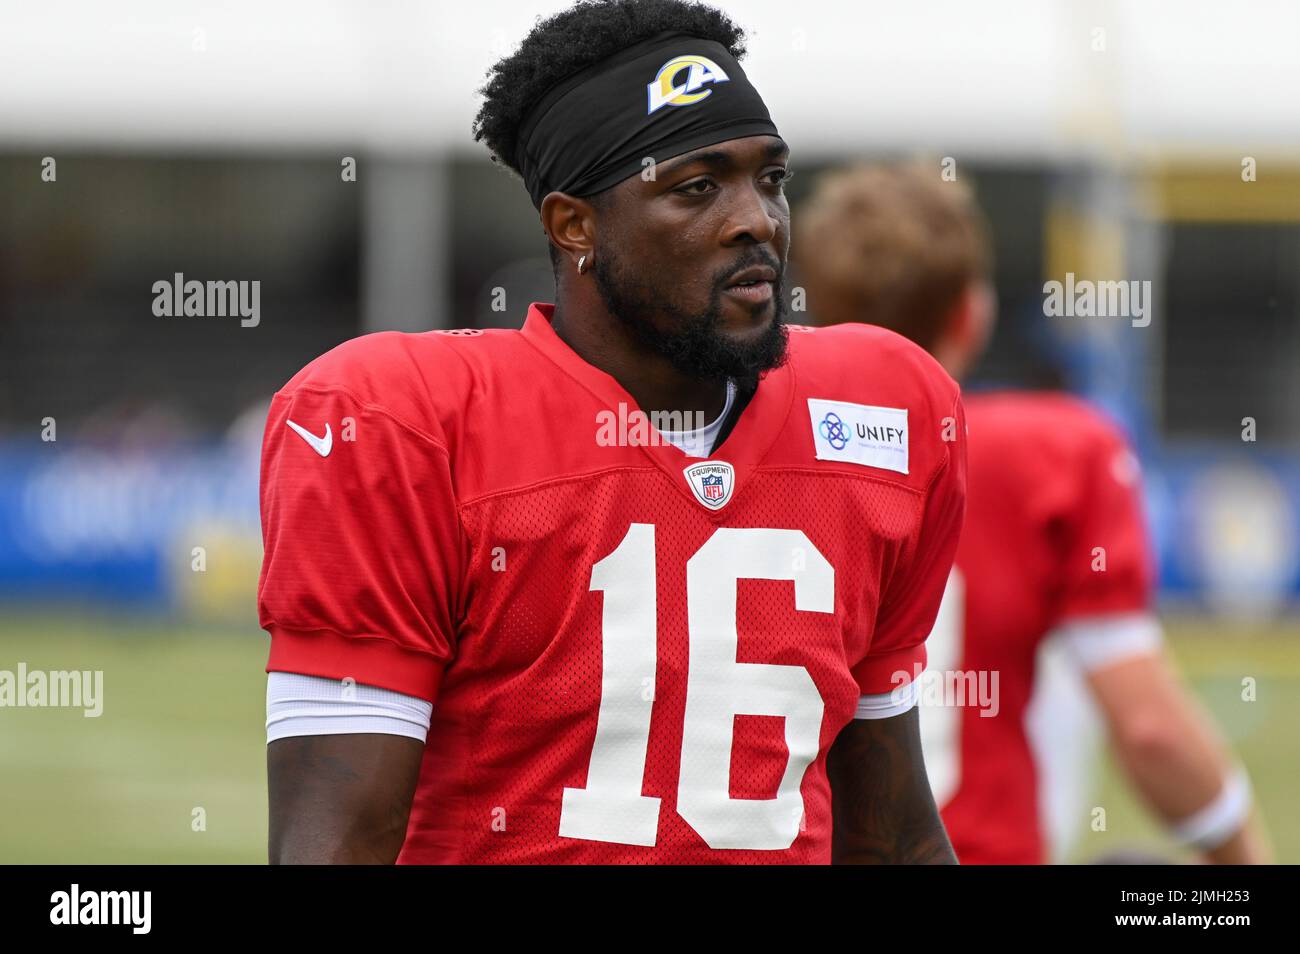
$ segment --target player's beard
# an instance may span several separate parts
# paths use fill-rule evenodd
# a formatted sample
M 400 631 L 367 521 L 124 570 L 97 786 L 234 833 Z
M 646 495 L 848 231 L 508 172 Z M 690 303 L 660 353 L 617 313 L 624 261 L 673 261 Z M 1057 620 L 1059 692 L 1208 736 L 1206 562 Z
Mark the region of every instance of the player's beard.
M 716 276 L 708 309 L 696 314 L 678 308 L 664 293 L 664 282 L 646 283 L 624 268 L 618 258 L 607 253 L 596 257 L 593 267 L 594 282 L 607 310 L 630 332 L 636 342 L 667 359 L 681 373 L 695 379 L 755 381 L 760 373 L 780 366 L 785 362 L 788 338 L 780 274 L 773 287 L 774 317 L 761 335 L 750 343 L 735 342 L 721 331 L 722 282 L 748 264 L 771 264 L 764 258 L 730 268 L 727 276 Z

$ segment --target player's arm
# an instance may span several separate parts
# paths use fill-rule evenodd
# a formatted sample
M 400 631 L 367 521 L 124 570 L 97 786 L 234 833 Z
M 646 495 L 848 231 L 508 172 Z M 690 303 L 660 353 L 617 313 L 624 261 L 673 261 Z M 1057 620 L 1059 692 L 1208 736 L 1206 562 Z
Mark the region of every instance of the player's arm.
M 1213 722 L 1182 684 L 1164 652 L 1157 648 L 1089 669 L 1086 679 L 1107 725 L 1114 750 L 1129 779 L 1151 809 L 1180 841 L 1201 851 L 1210 862 L 1225 864 L 1270 863 L 1270 849 L 1253 809 L 1245 773 L 1237 767 Z
M 855 718 L 840 732 L 828 755 L 828 772 L 832 789 L 833 829 L 833 864 L 957 864 L 956 858 L 933 799 L 921 751 L 918 711 L 915 707 L 900 715 L 880 719 Z
M 273 670 L 268 677 L 267 701 L 269 828 L 269 856 L 271 863 L 394 863 L 403 844 L 433 709 L 429 701 L 372 685 Z
M 414 738 L 373 734 L 314 735 L 283 738 L 269 743 L 267 751 L 269 817 L 269 859 L 272 864 L 392 864 L 403 844 L 424 746 Z
M 966 425 L 959 396 L 953 396 L 951 410 L 934 423 L 943 439 L 943 459 L 927 486 L 919 528 L 910 549 L 891 576 L 882 597 L 870 651 L 853 669 L 862 694 L 854 717 L 838 736 L 828 754 L 828 772 L 832 793 L 834 863 L 958 863 L 934 802 L 922 754 L 915 679 L 926 663 L 924 641 L 933 628 L 956 551 L 965 511 L 966 487 Z
M 462 540 L 447 451 L 432 421 L 407 422 L 417 414 L 407 408 L 401 417 L 334 379 L 364 383 L 386 369 L 373 337 L 358 340 L 371 350 L 365 367 L 330 366 L 349 359 L 346 345 L 303 371 L 306 383 L 280 393 L 272 403 L 264 442 L 261 484 L 264 560 L 259 589 L 259 618 L 271 637 L 267 688 L 268 852 L 272 863 L 393 863 L 403 844 L 433 708 L 445 668 L 455 651 L 453 610 Z M 311 372 L 329 378 L 315 386 Z M 393 377 L 405 366 L 398 354 Z
M 1135 788 L 1177 839 L 1221 863 L 1267 862 L 1270 853 L 1257 821 L 1253 820 L 1249 784 L 1211 721 L 1178 678 L 1166 654 L 1157 617 L 1151 610 L 1153 573 L 1143 516 L 1136 459 L 1118 434 L 1108 430 L 1090 445 L 1079 472 L 1081 479 L 1064 577 L 1061 641 L 1082 671 L 1104 718 L 1116 755 Z

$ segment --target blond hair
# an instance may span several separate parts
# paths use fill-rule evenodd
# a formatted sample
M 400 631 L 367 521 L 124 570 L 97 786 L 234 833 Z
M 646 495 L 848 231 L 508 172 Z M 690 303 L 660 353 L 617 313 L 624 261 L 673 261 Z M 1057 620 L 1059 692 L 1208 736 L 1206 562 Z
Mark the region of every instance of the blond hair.
M 933 348 L 962 293 L 974 282 L 987 277 L 992 264 L 987 225 L 969 189 L 961 182 L 943 180 L 938 164 L 862 165 L 819 175 L 813 193 L 792 220 L 795 233 L 792 249 L 807 296 L 807 306 L 817 324 L 857 321 L 880 325 L 904 335 L 927 349 Z

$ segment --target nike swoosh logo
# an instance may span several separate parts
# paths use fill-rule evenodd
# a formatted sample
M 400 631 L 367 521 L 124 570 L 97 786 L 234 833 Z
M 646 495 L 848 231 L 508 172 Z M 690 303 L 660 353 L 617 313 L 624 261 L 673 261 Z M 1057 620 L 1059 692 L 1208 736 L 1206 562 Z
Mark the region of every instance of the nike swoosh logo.
M 306 441 L 321 457 L 326 457 L 330 454 L 332 447 L 332 435 L 328 422 L 323 437 L 318 437 L 291 420 L 286 420 L 287 425 Z

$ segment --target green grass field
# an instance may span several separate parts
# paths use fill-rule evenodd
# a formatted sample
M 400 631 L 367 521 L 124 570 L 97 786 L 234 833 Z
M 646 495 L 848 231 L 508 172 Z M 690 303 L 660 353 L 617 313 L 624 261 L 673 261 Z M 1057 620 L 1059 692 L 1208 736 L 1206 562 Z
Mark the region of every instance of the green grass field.
M 210 628 L 177 630 L 166 623 L 29 617 L 6 621 L 0 629 L 0 668 L 13 670 L 21 660 L 31 669 L 103 670 L 104 712 L 97 718 L 87 718 L 77 709 L 0 709 L 0 862 L 81 863 L 256 863 L 265 862 L 265 679 L 266 637 L 259 631 L 231 632 Z M 195 831 L 195 809 L 201 809 L 204 830 Z
M 175 626 L 165 622 L 26 614 L 0 621 L 0 669 L 91 670 L 104 671 L 104 713 L 88 719 L 79 710 L 0 708 L 0 863 L 260 863 L 265 860 L 264 635 L 259 632 Z M 1169 623 L 1170 638 L 1184 674 L 1224 728 L 1250 771 L 1281 861 L 1300 863 L 1300 631 L 1293 625 L 1229 631 L 1195 620 Z M 1170 853 L 1156 826 L 1146 819 L 1109 764 L 1103 764 L 1099 803 L 1108 809 L 1108 831 L 1086 835 L 1075 856 L 1081 860 L 1121 848 L 1144 847 Z M 1243 675 L 1258 679 L 1258 701 L 1243 704 L 1239 692 Z
M 1166 620 L 1167 636 L 1183 676 L 1215 719 L 1250 774 L 1256 798 L 1279 863 L 1300 864 L 1300 626 L 1295 621 L 1267 626 L 1225 628 L 1204 620 Z M 1094 833 L 1083 820 L 1083 833 L 1069 860 L 1084 861 L 1119 850 L 1141 850 L 1187 861 L 1190 855 L 1177 850 L 1158 825 L 1142 808 L 1108 753 L 1104 753 L 1097 768 L 1101 775 L 1096 805 L 1107 808 L 1107 831 Z M 1248 676 L 1256 680 L 1256 701 L 1242 701 L 1242 680 Z

